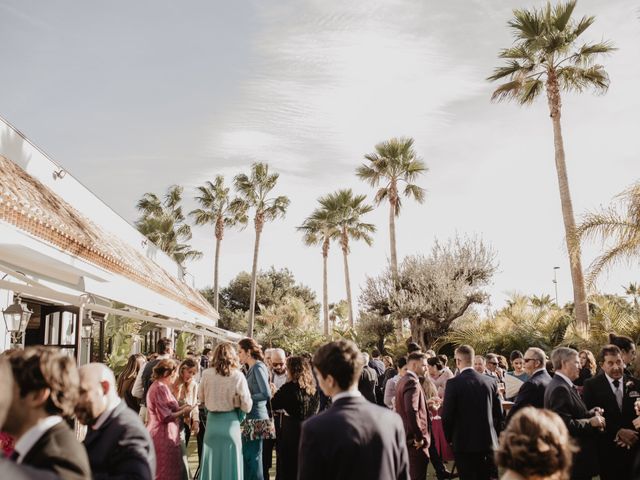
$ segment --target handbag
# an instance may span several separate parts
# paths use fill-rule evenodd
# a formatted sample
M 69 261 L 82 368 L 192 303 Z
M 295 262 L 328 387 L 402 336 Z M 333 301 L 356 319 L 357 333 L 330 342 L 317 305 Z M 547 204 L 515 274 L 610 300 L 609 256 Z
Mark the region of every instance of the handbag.
M 272 417 L 269 417 L 265 419 L 251 419 L 245 418 L 241 426 L 242 430 L 242 439 L 245 441 L 276 439 L 276 430 L 274 421 Z M 271 409 L 271 400 L 269 399 L 270 411 Z

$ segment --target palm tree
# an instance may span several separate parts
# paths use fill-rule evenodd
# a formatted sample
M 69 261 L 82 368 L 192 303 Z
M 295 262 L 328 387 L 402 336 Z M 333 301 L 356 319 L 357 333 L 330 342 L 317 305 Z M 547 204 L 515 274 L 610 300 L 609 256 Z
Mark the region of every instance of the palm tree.
M 253 256 L 248 333 L 249 338 L 253 336 L 255 320 L 256 286 L 259 248 L 262 231 L 265 223 L 285 216 L 290 200 L 285 196 L 269 197 L 270 192 L 275 188 L 279 177 L 279 173 L 270 173 L 268 164 L 263 163 L 253 163 L 250 174 L 237 174 L 234 179 L 234 186 L 241 198 L 231 203 L 234 209 L 239 210 L 246 208 L 252 208 L 254 215 L 253 219 L 256 236 Z
M 215 254 L 213 274 L 214 304 L 215 309 L 219 310 L 219 264 L 220 250 L 225 228 L 231 228 L 237 225 L 246 225 L 248 220 L 244 202 L 233 202 L 229 194 L 230 189 L 224 185 L 224 176 L 216 175 L 214 182 L 208 181 L 202 186 L 197 187 L 200 195 L 194 197 L 201 207 L 190 212 L 197 225 L 214 225 L 215 229 L 214 233 L 216 241 L 215 248 Z
M 640 182 L 637 183 L 617 196 L 620 205 L 610 207 L 601 211 L 588 213 L 584 215 L 576 231 L 577 238 L 581 241 L 592 240 L 600 240 L 606 247 L 605 251 L 591 263 L 589 270 L 588 281 L 591 285 L 601 273 L 617 263 L 626 261 L 630 262 L 640 257 Z
M 329 212 L 324 208 L 317 208 L 297 229 L 303 233 L 303 241 L 308 246 L 312 246 L 321 245 L 321 249 L 323 260 L 323 331 L 325 336 L 329 337 L 330 333 L 329 328 L 328 278 L 328 271 L 327 267 L 330 244 L 331 240 L 339 235 L 339 231 L 334 224 Z
M 585 286 L 581 262 L 580 246 L 576 238 L 576 230 L 567 172 L 561 126 L 561 91 L 583 91 L 591 88 L 600 93 L 605 93 L 609 85 L 609 77 L 603 66 L 595 63 L 597 56 L 611 52 L 614 48 L 610 42 L 583 43 L 578 46 L 578 38 L 596 21 L 594 16 L 585 16 L 577 22 L 572 17 L 576 0 L 551 6 L 551 2 L 541 9 L 514 9 L 514 18 L 507 23 L 514 32 L 515 45 L 500 52 L 499 57 L 506 60 L 506 65 L 496 68 L 488 80 L 493 81 L 509 79 L 493 92 L 492 101 L 514 100 L 522 105 L 531 104 L 545 90 L 554 133 L 555 159 L 568 252 L 572 252 L 569 259 L 573 286 L 576 319 L 579 327 L 587 331 L 589 323 Z
M 344 189 L 321 197 L 318 201 L 322 209 L 326 211 L 332 224 L 339 232 L 334 238 L 339 239 L 343 254 L 343 259 L 349 318 L 349 326 L 354 327 L 353 305 L 351 291 L 348 258 L 350 240 L 364 240 L 369 246 L 374 242 L 370 234 L 376 232 L 376 228 L 373 224 L 361 222 L 361 216 L 372 211 L 373 207 L 364 203 L 366 195 L 354 195 L 351 189 Z
M 640 295 L 640 284 L 631 281 L 627 287 L 623 287 L 625 291 L 625 295 L 632 296 L 634 309 L 638 310 L 640 306 L 640 301 L 639 303 Z
M 184 261 L 189 260 L 194 260 L 201 257 L 202 253 L 191 248 L 190 244 L 184 243 L 192 238 L 191 228 L 185 221 L 181 206 L 183 188 L 175 185 L 170 187 L 162 200 L 155 193 L 145 193 L 135 206 L 141 212 L 141 216 L 135 223 L 138 230 L 160 249 L 176 261 L 184 272 Z

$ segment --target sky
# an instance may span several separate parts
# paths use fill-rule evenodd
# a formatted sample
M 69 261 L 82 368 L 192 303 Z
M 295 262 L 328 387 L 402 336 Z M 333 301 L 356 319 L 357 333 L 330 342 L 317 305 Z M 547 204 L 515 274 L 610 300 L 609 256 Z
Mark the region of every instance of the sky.
M 553 274 L 556 265 L 559 303 L 571 301 L 572 294 L 553 152 L 551 123 L 544 98 L 529 108 L 489 102 L 494 85 L 484 80 L 500 62 L 496 53 L 513 42 L 506 24 L 513 8 L 543 5 L 540 1 L 329 0 L 229 1 L 114 0 L 107 2 L 0 0 L 0 114 L 128 221 L 136 220 L 135 202 L 146 192 L 162 193 L 172 184 L 183 185 L 189 211 L 196 186 L 222 173 L 230 184 L 235 173 L 248 172 L 252 162 L 266 162 L 281 175 L 275 193 L 292 199 L 286 218 L 265 226 L 259 260 L 261 268 L 286 267 L 321 296 L 322 268 L 320 249 L 305 247 L 295 229 L 316 206 L 317 197 L 344 187 L 373 197 L 372 190 L 353 174 L 378 142 L 399 136 L 414 137 L 417 151 L 430 170 L 417 182 L 428 191 L 424 205 L 407 201 L 397 222 L 398 256 L 429 253 L 436 239 L 444 241 L 456 235 L 479 236 L 496 251 L 499 267 L 490 287 L 490 308 L 500 308 L 511 292 L 554 296 Z M 611 39 L 619 50 L 602 60 L 612 80 L 607 95 L 566 95 L 563 100 L 563 129 L 570 184 L 576 216 L 609 204 L 614 196 L 638 179 L 640 112 L 640 9 L 636 1 L 580 0 L 575 14 L 596 14 L 597 20 L 584 36 L 586 40 Z M 381 273 L 389 259 L 388 207 L 384 204 L 366 218 L 379 227 L 373 247 L 354 243 L 349 257 L 354 299 L 367 277 Z M 251 227 L 241 231 L 228 231 L 222 245 L 220 277 L 223 286 L 240 271 L 251 270 L 254 236 Z M 199 288 L 212 284 L 213 228 L 194 227 L 193 247 L 204 252 L 203 259 L 187 266 Z M 622 285 L 639 280 L 637 264 L 614 268 L 597 283 L 600 290 L 623 294 Z M 329 260 L 329 298 L 331 303 L 346 298 L 341 253 L 335 244 Z M 600 245 L 587 245 L 584 250 L 585 267 L 597 255 Z

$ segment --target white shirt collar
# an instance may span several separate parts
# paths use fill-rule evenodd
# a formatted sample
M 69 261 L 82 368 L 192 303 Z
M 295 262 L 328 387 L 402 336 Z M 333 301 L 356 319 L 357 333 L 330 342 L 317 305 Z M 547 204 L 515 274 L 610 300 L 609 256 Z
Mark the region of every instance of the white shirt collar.
M 614 379 L 605 374 L 605 376 L 613 389 L 615 390 L 615 386 L 613 385 Z M 622 387 L 624 384 L 623 378 L 620 378 L 619 381 L 619 387 Z
M 15 444 L 15 450 L 18 454 L 17 463 L 22 463 L 22 461 L 26 455 L 44 434 L 52 427 L 63 421 L 62 417 L 54 415 L 53 416 L 49 416 L 41 420 L 35 425 L 25 432 Z
M 355 398 L 360 397 L 363 395 L 357 389 L 355 390 L 351 390 L 343 391 L 339 393 L 332 396 L 332 402 L 336 402 L 338 400 L 342 398 Z
M 570 387 L 574 387 L 574 385 L 573 383 L 567 376 L 562 373 L 558 371 L 556 371 L 555 374 L 556 375 L 563 379 Z
M 98 430 L 104 423 L 107 419 L 111 413 L 121 402 L 120 398 L 118 396 L 112 404 L 108 406 L 106 410 L 99 416 L 94 425 L 89 428 L 94 430 Z

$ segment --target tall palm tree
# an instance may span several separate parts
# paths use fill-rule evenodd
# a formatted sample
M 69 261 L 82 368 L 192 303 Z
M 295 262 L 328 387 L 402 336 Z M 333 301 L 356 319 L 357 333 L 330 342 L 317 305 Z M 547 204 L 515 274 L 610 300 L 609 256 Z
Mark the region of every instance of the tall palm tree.
M 361 217 L 372 211 L 373 207 L 365 203 L 366 195 L 354 195 L 351 189 L 342 189 L 322 197 L 318 200 L 322 209 L 326 211 L 332 224 L 340 232 L 334 238 L 338 239 L 342 248 L 345 280 L 349 317 L 349 324 L 352 328 L 355 322 L 353 310 L 348 259 L 350 240 L 362 240 L 370 246 L 373 242 L 371 234 L 377 230 L 374 224 L 362 222 Z
M 578 326 L 586 331 L 589 325 L 588 310 L 579 243 L 576 238 L 576 229 L 567 173 L 561 125 L 561 92 L 582 91 L 592 89 L 599 93 L 605 93 L 609 85 L 609 77 L 603 66 L 595 63 L 598 56 L 615 50 L 610 42 L 578 43 L 579 37 L 596 21 L 594 16 L 585 16 L 577 21 L 571 18 L 576 5 L 575 0 L 564 3 L 548 4 L 542 9 L 515 9 L 514 18 L 507 23 L 515 36 L 515 45 L 500 52 L 499 57 L 506 60 L 506 65 L 496 68 L 488 80 L 493 81 L 508 79 L 493 92 L 492 100 L 514 100 L 522 105 L 529 105 L 545 91 L 553 128 L 556 166 L 568 252 L 574 252 L 569 256 L 573 287 L 576 319 Z
M 190 212 L 197 225 L 215 225 L 214 233 L 216 241 L 213 273 L 214 307 L 219 310 L 219 262 L 221 245 L 224 235 L 225 228 L 231 228 L 238 225 L 246 225 L 248 220 L 244 202 L 234 202 L 229 194 L 230 188 L 225 186 L 223 175 L 216 175 L 214 182 L 208 181 L 203 185 L 198 187 L 199 195 L 194 197 L 201 207 Z
M 141 216 L 135 223 L 137 229 L 159 248 L 176 261 L 184 272 L 185 260 L 194 260 L 201 257 L 202 253 L 194 249 L 187 243 L 192 237 L 191 228 L 185 221 L 181 206 L 183 187 L 175 185 L 170 187 L 162 199 L 153 193 L 145 193 L 137 203 L 136 208 L 141 212 Z
M 321 245 L 321 249 L 323 261 L 323 327 L 324 335 L 329 337 L 330 333 L 329 328 L 328 278 L 328 270 L 327 266 L 329 249 L 331 240 L 339 235 L 339 231 L 334 224 L 329 211 L 324 208 L 317 208 L 312 213 L 297 229 L 303 233 L 303 240 L 307 246 L 314 246 Z
M 640 182 L 637 183 L 617 196 L 620 206 L 613 206 L 598 212 L 586 213 L 577 228 L 577 236 L 580 241 L 593 240 L 598 240 L 606 247 L 603 253 L 592 262 L 589 269 L 588 282 L 592 283 L 601 273 L 617 263 L 636 260 L 640 259 Z
M 279 173 L 270 173 L 268 164 L 262 163 L 254 163 L 251 168 L 250 175 L 239 174 L 234 177 L 234 186 L 240 198 L 231 203 L 235 209 L 249 208 L 253 210 L 254 217 L 255 239 L 252 270 L 249 317 L 248 336 L 252 338 L 255 321 L 256 286 L 259 248 L 261 235 L 265 223 L 285 216 L 290 200 L 285 196 L 269 197 L 270 192 L 275 188 L 279 177 Z

